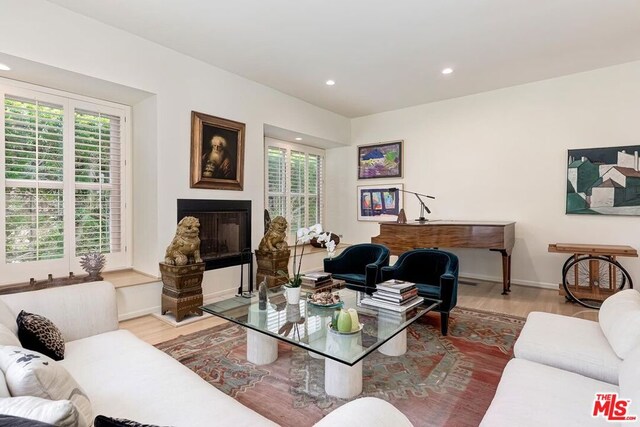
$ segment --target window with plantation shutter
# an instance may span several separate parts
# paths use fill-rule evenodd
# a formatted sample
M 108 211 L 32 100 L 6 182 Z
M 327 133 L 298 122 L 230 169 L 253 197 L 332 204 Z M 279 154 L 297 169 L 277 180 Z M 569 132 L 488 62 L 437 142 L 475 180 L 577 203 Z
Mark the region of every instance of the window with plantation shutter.
M 323 209 L 324 155 L 323 150 L 266 138 L 265 143 L 265 176 L 265 204 L 272 218 L 279 215 L 285 216 L 289 224 L 289 232 L 294 233 L 298 228 L 307 227 L 322 222 Z
M 13 263 L 62 258 L 64 254 L 63 182 L 63 106 L 19 97 L 6 96 L 4 102 L 5 153 L 5 230 L 6 262 Z
M 59 275 L 79 270 L 77 262 L 80 256 L 93 251 L 105 253 L 109 267 L 122 268 L 130 266 L 130 256 L 124 254 L 127 240 L 126 230 L 125 176 L 123 167 L 125 159 L 125 126 L 129 108 L 102 101 L 74 98 L 69 94 L 38 91 L 23 87 L 0 84 L 3 108 L 0 124 L 3 146 L 0 152 L 4 190 L 0 197 L 0 204 L 5 216 L 0 226 L 4 241 L 0 251 L 0 283 L 23 281 L 31 277 L 45 277 L 48 273 Z
M 267 199 L 265 204 L 271 216 L 286 216 L 286 202 L 287 198 L 286 189 L 287 174 L 286 159 L 286 150 L 282 148 L 269 146 L 266 150 L 267 154 L 267 177 L 266 181 L 267 189 Z
M 120 181 L 121 169 L 121 117 L 96 112 L 76 109 L 74 120 L 75 158 L 75 251 L 77 256 L 96 250 L 105 253 L 121 252 L 121 222 L 122 218 Z

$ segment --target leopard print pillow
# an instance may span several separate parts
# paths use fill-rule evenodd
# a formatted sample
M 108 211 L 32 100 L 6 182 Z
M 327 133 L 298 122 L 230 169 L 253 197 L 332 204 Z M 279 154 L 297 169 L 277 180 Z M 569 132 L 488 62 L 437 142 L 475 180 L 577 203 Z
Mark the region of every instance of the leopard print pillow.
M 48 356 L 54 360 L 58 361 L 64 358 L 65 345 L 63 337 L 60 331 L 50 320 L 43 316 L 26 312 L 23 309 L 18 316 L 16 321 L 18 326 L 18 337 L 21 343 L 24 348 L 38 352 Z

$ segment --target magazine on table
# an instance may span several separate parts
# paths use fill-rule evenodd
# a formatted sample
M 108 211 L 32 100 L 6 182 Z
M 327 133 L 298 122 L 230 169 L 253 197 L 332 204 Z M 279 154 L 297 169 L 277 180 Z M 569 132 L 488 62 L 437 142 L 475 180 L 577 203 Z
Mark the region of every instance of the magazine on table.
M 383 291 L 384 290 L 378 290 L 372 294 L 373 297 L 382 300 L 394 302 L 401 303 L 410 299 L 418 295 L 418 288 L 413 289 L 401 294 Z
M 411 282 L 404 281 L 402 280 L 393 279 L 380 283 L 376 285 L 377 290 L 381 290 L 389 292 L 398 293 L 402 293 L 410 290 L 415 288 L 415 283 Z
M 364 305 L 374 307 L 386 309 L 393 311 L 400 312 L 404 312 L 423 303 L 424 299 L 421 297 L 416 297 L 406 303 L 401 305 L 394 303 L 388 303 L 368 297 L 362 299 L 361 303 Z

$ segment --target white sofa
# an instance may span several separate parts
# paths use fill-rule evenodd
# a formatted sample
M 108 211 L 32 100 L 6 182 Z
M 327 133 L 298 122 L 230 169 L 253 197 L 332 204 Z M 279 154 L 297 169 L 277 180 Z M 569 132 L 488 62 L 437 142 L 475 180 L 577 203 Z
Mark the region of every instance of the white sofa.
M 174 359 L 125 330 L 118 330 L 116 295 L 113 285 L 108 282 L 94 282 L 85 284 L 0 296 L 0 322 L 16 333 L 16 316 L 22 310 L 42 315 L 50 319 L 61 331 L 66 343 L 65 358 L 60 362 L 76 380 L 89 396 L 94 414 L 129 419 L 150 424 L 192 427 L 217 425 L 222 426 L 270 426 L 275 424 L 212 386 Z M 412 426 L 407 418 L 389 403 L 373 398 L 362 398 L 343 405 L 315 425 L 322 426 L 338 425 L 343 419 L 357 419 L 371 426 Z
M 617 425 L 600 416 L 592 417 L 596 393 L 617 393 L 620 399 L 632 399 L 628 415 L 636 415 L 640 420 L 640 293 L 635 290 L 626 290 L 618 293 L 607 299 L 602 305 L 597 322 L 540 312 L 531 312 L 514 347 L 514 357 L 505 368 L 493 400 L 482 421 L 481 426 L 489 427 L 516 426 L 606 426 Z M 624 425 L 638 425 L 640 422 L 624 422 Z

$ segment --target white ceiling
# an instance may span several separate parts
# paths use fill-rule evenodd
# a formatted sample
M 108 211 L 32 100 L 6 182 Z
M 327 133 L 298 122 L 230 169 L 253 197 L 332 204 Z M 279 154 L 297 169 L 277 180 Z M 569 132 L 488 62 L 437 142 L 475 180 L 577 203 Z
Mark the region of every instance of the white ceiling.
M 48 0 L 54 3 L 122 29 L 345 116 L 354 117 L 540 80 L 640 59 L 640 0 L 273 0 L 109 0 Z M 455 69 L 453 74 L 444 77 L 439 71 L 449 66 Z M 328 78 L 337 81 L 333 88 L 323 84 Z

